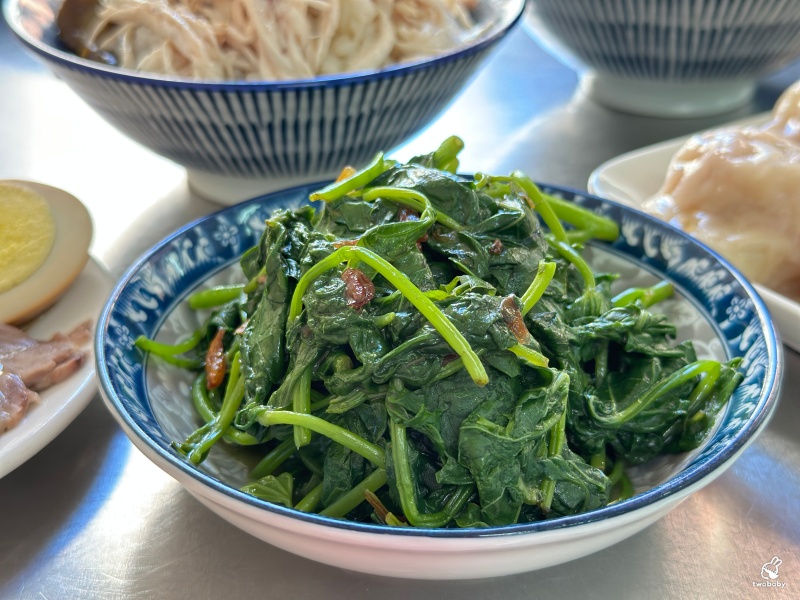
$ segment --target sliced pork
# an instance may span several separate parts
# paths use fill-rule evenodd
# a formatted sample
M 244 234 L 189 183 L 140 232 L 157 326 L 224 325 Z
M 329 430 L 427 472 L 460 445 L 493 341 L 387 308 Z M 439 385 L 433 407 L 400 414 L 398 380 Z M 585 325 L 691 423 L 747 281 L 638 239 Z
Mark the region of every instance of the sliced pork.
M 0 434 L 16 426 L 26 414 L 30 405 L 40 402 L 39 395 L 25 386 L 20 377 L 12 373 L 2 372 L 0 376 Z
M 87 321 L 79 325 L 67 334 L 57 334 L 47 341 L 39 341 L 31 337 L 21 330 L 6 324 L 0 324 L 0 434 L 13 427 L 23 418 L 31 404 L 39 401 L 38 392 L 58 383 L 71 375 L 85 363 L 90 353 L 82 348 L 91 338 L 91 323 Z

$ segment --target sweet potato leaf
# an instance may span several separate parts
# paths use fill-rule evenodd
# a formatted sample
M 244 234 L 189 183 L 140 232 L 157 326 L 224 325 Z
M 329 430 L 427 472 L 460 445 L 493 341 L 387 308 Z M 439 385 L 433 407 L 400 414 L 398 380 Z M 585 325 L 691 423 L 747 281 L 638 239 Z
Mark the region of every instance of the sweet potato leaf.
M 204 442 L 193 458 L 201 461 L 217 440 L 253 447 L 260 454 L 256 480 L 243 489 L 268 501 L 339 517 L 417 527 L 482 527 L 534 521 L 596 509 L 622 497 L 625 465 L 643 463 L 660 454 L 690 450 L 702 444 L 741 378 L 737 361 L 698 360 L 691 342 L 675 343 L 676 329 L 652 304 L 672 293 L 670 284 L 660 285 L 657 294 L 637 289 L 612 297 L 613 273 L 596 273 L 588 262 L 582 246 L 595 235 L 608 242 L 619 228 L 614 223 L 580 207 L 546 196 L 525 175 L 465 177 L 455 174 L 462 141 L 450 137 L 437 149 L 401 165 L 378 154 L 369 165 L 310 195 L 312 206 L 274 212 L 258 244 L 241 256 L 242 284 L 229 289 L 189 344 L 151 346 L 175 364 L 197 367 L 211 339 L 222 329 L 226 360 L 234 362 L 219 389 L 194 397 L 204 422 L 178 449 Z M 200 377 L 192 390 L 203 389 Z

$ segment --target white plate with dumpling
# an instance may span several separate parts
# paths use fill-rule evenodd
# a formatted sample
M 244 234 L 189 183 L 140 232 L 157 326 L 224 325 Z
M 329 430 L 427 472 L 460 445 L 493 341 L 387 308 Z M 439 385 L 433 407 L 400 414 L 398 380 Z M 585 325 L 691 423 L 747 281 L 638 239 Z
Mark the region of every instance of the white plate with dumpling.
M 784 198 L 782 205 L 753 210 L 748 221 L 757 221 L 760 214 L 779 214 L 783 217 L 776 227 L 793 220 L 795 236 L 800 235 L 800 124 L 780 110 L 776 104 L 775 114 L 763 113 L 730 124 L 712 131 L 727 131 L 728 139 L 711 139 L 709 131 L 673 139 L 621 155 L 600 165 L 590 176 L 588 186 L 589 192 L 651 213 L 686 229 L 702 240 L 708 208 L 716 204 L 719 208 L 716 223 L 725 222 L 731 236 L 737 235 L 737 227 L 724 219 L 728 216 L 741 213 L 742 208 L 734 194 L 750 198 L 755 190 L 765 192 L 757 195 L 770 199 L 777 195 L 768 190 L 769 185 L 788 173 L 796 178 L 798 194 L 793 198 Z M 738 265 L 755 283 L 755 287 L 766 303 L 777 325 L 784 344 L 800 352 L 800 302 L 776 291 L 766 284 L 757 282 L 760 276 L 756 263 L 742 259 Z M 781 243 L 777 236 L 763 237 L 761 245 L 752 237 L 746 242 L 763 253 L 763 271 L 778 275 L 787 261 L 796 261 L 798 257 L 781 255 L 780 246 L 791 247 L 796 239 Z M 708 186 L 714 176 L 719 176 L 725 184 L 711 187 L 725 190 L 724 196 L 698 206 L 704 199 L 691 194 L 681 196 L 680 187 L 692 183 L 692 177 Z M 682 223 L 675 215 L 673 199 L 683 197 L 687 205 L 695 202 L 695 217 Z M 786 131 L 773 146 L 763 139 L 764 131 L 775 132 L 776 126 Z M 791 103 L 799 116 L 800 87 L 796 84 L 786 95 L 795 92 Z M 777 159 L 778 169 L 772 173 L 763 164 L 771 156 Z M 737 265 L 723 242 L 717 249 Z M 720 166 L 722 156 L 735 165 L 728 171 L 729 165 Z M 730 182 L 739 178 L 739 187 L 732 190 Z M 785 150 L 796 144 L 796 156 Z M 742 183 L 742 173 L 749 173 L 753 175 Z M 713 234 L 704 241 L 713 246 Z M 778 189 L 792 187 L 779 182 Z M 795 284 L 800 286 L 800 269 Z M 708 155 L 705 162 L 702 157 L 703 151 Z

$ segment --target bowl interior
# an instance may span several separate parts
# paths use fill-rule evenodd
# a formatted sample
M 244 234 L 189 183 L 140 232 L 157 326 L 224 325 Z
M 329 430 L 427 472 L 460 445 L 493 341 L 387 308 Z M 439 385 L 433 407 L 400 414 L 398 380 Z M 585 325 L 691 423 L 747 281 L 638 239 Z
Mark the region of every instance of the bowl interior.
M 257 457 L 215 449 L 200 469 L 192 466 L 170 447 L 172 442 L 184 438 L 199 425 L 189 398 L 190 380 L 179 370 L 146 359 L 132 344 L 139 334 L 169 342 L 188 335 L 199 323 L 198 316 L 183 305 L 186 296 L 199 287 L 239 281 L 237 259 L 242 253 L 257 242 L 265 222 L 275 207 L 298 207 L 317 186 L 302 186 L 231 207 L 191 224 L 158 245 L 129 270 L 109 300 L 99 323 L 96 341 L 98 372 L 105 398 L 116 418 L 162 459 L 197 482 L 238 501 L 269 511 L 335 526 L 367 531 L 387 530 L 377 526 L 350 523 L 304 514 L 250 497 L 236 490 Z M 777 401 L 782 355 L 768 312 L 751 286 L 718 256 L 679 231 L 625 206 L 543 185 L 547 192 L 575 201 L 616 220 L 621 225 L 621 237 L 612 244 L 595 244 L 589 248 L 594 267 L 622 273 L 618 286 L 645 285 L 667 277 L 675 283 L 678 295 L 662 306 L 679 328 L 679 339 L 694 339 L 699 355 L 721 360 L 741 356 L 744 378 L 705 445 L 690 454 L 669 456 L 639 467 L 633 474 L 638 494 L 629 500 L 576 516 L 491 529 L 495 533 L 547 530 L 598 520 L 644 507 L 690 486 L 712 473 L 743 447 L 764 422 Z M 427 530 L 426 535 L 449 536 L 487 535 L 487 530 Z

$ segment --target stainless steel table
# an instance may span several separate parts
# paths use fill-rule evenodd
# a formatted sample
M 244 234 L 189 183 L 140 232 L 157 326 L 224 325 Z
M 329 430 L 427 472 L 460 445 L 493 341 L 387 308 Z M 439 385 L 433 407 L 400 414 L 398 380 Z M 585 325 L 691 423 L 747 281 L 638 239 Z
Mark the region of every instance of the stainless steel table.
M 431 598 L 721 598 L 800 598 L 800 355 L 787 350 L 783 398 L 769 427 L 725 474 L 647 530 L 607 550 L 561 566 L 506 578 L 465 582 L 419 582 L 371 577 L 320 565 L 269 546 L 236 529 L 206 509 L 133 447 L 98 398 L 50 445 L 0 481 L 0 597 L 5 598 L 309 598 Z M 0 178 L 29 178 L 65 188 L 81 198 L 91 210 L 96 229 L 92 252 L 118 278 L 142 251 L 182 224 L 218 207 L 189 193 L 184 170 L 118 134 L 21 49 L 3 24 L 0 28 Z M 784 87 L 800 75 L 800 68 L 788 69 L 762 82 L 756 101 L 738 112 L 709 119 L 677 121 L 634 117 L 605 110 L 580 94 L 575 73 L 540 50 L 523 29 L 517 29 L 440 119 L 394 154 L 402 159 L 432 147 L 452 132 L 464 137 L 463 169 L 504 172 L 519 167 L 538 180 L 584 189 L 589 173 L 604 160 L 638 147 L 769 108 Z M 774 556 L 781 557 L 780 590 L 755 589 L 761 567 Z

